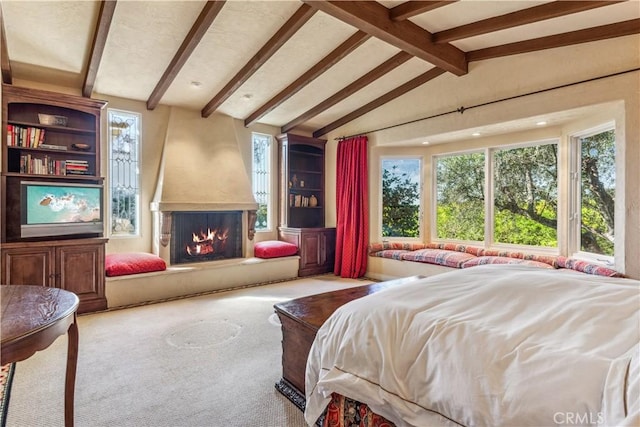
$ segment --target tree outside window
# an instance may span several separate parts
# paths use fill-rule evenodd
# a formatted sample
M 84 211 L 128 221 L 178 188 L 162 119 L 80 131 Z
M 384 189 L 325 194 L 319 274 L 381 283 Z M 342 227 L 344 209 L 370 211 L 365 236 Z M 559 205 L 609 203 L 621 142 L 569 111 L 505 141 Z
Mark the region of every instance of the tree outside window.
M 464 154 L 437 157 L 435 162 L 436 178 L 436 238 L 469 241 L 484 241 L 485 205 L 485 196 L 484 192 L 485 180 L 485 154 L 477 152 Z
M 614 256 L 614 221 L 616 177 L 615 170 L 615 133 L 613 129 L 578 138 L 580 154 L 580 218 L 579 247 L 580 251 L 609 256 Z
M 420 237 L 420 233 L 421 191 L 420 187 L 421 177 L 421 158 L 389 158 L 382 160 L 382 237 L 397 237 L 416 238 Z
M 557 247 L 557 188 L 558 174 L 557 143 L 496 150 L 493 157 L 494 219 L 494 241 L 500 243 L 549 247 Z
M 438 239 L 485 242 L 488 220 L 493 232 L 493 242 L 506 244 L 557 247 L 557 144 L 545 144 L 497 149 L 493 153 L 493 172 L 490 183 L 493 189 L 493 217 L 487 210 L 485 199 L 485 169 L 486 157 L 485 152 L 468 153 L 440 156 L 435 159 L 436 187 L 436 231 Z

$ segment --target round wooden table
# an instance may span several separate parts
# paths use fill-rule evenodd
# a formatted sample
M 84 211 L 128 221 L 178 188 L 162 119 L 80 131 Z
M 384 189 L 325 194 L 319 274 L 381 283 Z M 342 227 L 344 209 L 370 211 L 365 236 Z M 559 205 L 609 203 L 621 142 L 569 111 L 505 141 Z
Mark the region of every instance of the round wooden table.
M 35 353 L 48 347 L 61 335 L 68 334 L 67 362 L 65 384 L 65 426 L 72 427 L 74 423 L 74 392 L 78 351 L 78 331 L 76 319 L 76 313 L 79 303 L 79 298 L 73 293 L 61 289 L 39 286 L 17 285 L 1 285 L 0 290 L 1 338 L 0 361 L 2 365 L 27 359 Z

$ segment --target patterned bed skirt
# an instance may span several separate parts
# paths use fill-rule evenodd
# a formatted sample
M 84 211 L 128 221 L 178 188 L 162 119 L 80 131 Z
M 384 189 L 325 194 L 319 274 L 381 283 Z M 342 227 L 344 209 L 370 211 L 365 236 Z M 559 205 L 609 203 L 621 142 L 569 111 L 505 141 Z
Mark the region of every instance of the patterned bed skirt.
M 387 420 L 383 417 L 371 411 L 367 405 L 336 393 L 332 393 L 332 398 L 326 409 L 321 417 L 322 421 L 322 427 L 396 427 L 393 423 Z

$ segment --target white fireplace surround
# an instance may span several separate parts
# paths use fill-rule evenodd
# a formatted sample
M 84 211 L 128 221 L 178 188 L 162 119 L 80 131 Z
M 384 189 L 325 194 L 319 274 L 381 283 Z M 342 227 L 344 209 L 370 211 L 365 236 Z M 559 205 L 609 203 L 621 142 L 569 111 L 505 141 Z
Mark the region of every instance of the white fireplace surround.
M 200 112 L 173 108 L 170 113 L 162 155 L 160 170 L 153 200 L 150 207 L 154 218 L 153 250 L 169 264 L 170 232 L 171 213 L 182 211 L 243 211 L 243 257 L 247 258 L 253 256 L 253 226 L 249 224 L 252 212 L 256 211 L 258 207 L 252 192 L 252 186 L 239 147 L 239 143 L 233 118 L 220 114 L 215 114 L 205 120 L 201 117 Z

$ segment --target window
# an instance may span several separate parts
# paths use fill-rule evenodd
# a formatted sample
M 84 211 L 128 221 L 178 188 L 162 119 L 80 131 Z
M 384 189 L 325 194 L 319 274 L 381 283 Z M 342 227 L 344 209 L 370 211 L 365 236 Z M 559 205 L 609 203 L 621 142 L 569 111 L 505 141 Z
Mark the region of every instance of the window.
M 557 207 L 558 199 L 557 188 L 558 174 L 557 141 L 543 141 L 531 144 L 505 147 L 477 152 L 436 156 L 434 160 L 435 188 L 435 234 L 438 239 L 485 242 L 489 246 L 494 243 L 509 245 L 525 245 L 557 248 Z M 487 159 L 491 159 L 491 165 L 487 164 Z M 490 196 L 485 192 L 491 188 Z
M 383 158 L 381 163 L 382 177 L 382 237 L 420 238 L 421 191 L 421 158 Z
M 436 235 L 438 239 L 448 239 L 470 241 L 483 241 L 485 224 L 485 156 L 484 151 L 466 154 L 442 156 L 435 159 L 436 182 Z
M 139 114 L 111 109 L 108 109 L 109 161 L 109 194 L 111 206 L 111 236 L 134 236 L 139 234 L 139 204 L 140 198 L 139 175 L 140 125 L 141 119 Z
M 574 208 L 570 215 L 573 222 L 572 239 L 573 252 L 580 252 L 603 256 L 599 257 L 611 262 L 614 254 L 614 221 L 616 176 L 615 171 L 615 133 L 611 124 L 602 128 L 573 137 L 574 150 L 572 182 L 574 201 Z
M 497 243 L 549 247 L 557 247 L 557 205 L 558 201 L 557 188 L 558 172 L 557 143 L 537 143 L 537 145 L 494 150 L 493 155 L 493 241 Z
M 257 218 L 255 227 L 257 231 L 266 231 L 270 229 L 271 181 L 271 143 L 272 139 L 270 135 L 252 133 L 252 184 L 253 194 L 258 204 Z

